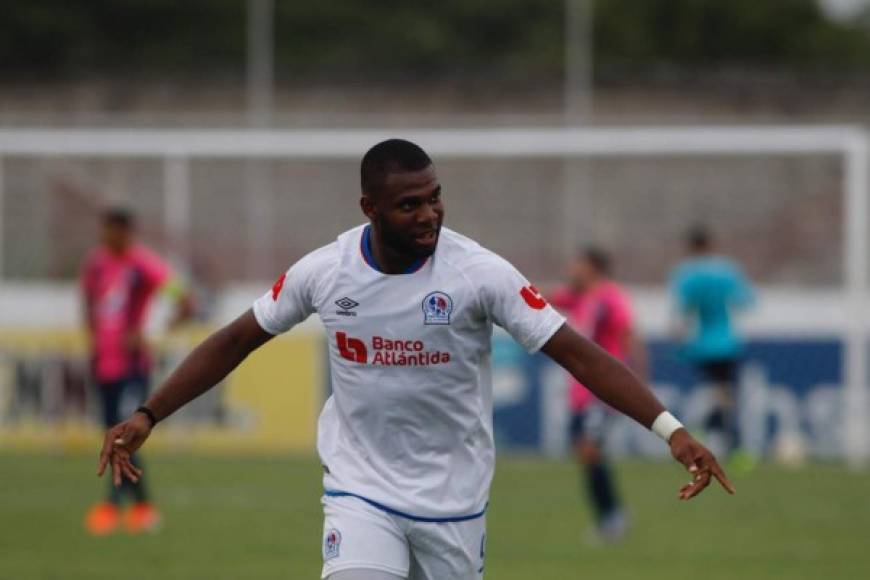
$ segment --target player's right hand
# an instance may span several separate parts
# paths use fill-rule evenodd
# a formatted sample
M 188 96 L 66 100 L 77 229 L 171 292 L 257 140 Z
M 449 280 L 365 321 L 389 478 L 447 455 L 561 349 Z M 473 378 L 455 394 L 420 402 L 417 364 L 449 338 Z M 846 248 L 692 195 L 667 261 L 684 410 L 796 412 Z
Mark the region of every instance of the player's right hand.
M 107 467 L 111 464 L 113 484 L 117 487 L 121 485 L 123 476 L 135 484 L 142 474 L 142 470 L 132 464 L 131 457 L 134 452 L 141 447 L 151 432 L 151 423 L 149 418 L 143 414 L 137 412 L 129 419 L 109 429 L 106 433 L 99 460 L 97 475 L 101 477 L 104 473 Z

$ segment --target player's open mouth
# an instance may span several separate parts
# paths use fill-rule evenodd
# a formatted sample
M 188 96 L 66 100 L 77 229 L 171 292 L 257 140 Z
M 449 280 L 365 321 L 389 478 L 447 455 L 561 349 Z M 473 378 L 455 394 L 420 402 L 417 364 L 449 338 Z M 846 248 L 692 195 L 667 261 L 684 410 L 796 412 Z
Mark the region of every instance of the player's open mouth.
M 416 236 L 415 239 L 418 243 L 429 245 L 435 243 L 437 236 L 437 232 L 434 230 L 429 230 Z

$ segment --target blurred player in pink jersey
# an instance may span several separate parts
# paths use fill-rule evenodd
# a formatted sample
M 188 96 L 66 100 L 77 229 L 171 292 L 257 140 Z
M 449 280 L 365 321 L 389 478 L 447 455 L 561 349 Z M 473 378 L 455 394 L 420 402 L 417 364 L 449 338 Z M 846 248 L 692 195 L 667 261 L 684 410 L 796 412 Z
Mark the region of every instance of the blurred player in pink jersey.
M 109 209 L 102 216 L 101 244 L 90 252 L 83 266 L 81 280 L 85 319 L 91 352 L 92 373 L 99 394 L 105 426 L 112 427 L 144 401 L 148 391 L 152 360 L 143 332 L 152 300 L 160 289 L 169 291 L 177 300 L 177 308 L 171 324 L 175 325 L 190 317 L 193 311 L 191 298 L 174 279 L 171 268 L 155 253 L 134 241 L 134 221 L 131 213 L 121 209 Z M 96 536 L 114 532 L 121 522 L 120 506 L 125 492 L 135 501 L 124 515 L 125 528 L 132 533 L 155 530 L 161 517 L 150 501 L 143 479 L 136 483 L 126 481 L 122 488 L 110 487 L 106 500 L 95 505 L 86 516 L 85 527 Z
M 555 290 L 549 298 L 552 304 L 563 312 L 576 330 L 595 342 L 611 355 L 630 366 L 634 371 L 642 376 L 646 374 L 646 351 L 634 330 L 631 305 L 627 292 L 611 278 L 611 262 L 609 256 L 599 248 L 591 247 L 582 251 L 570 267 L 567 284 Z M 589 498 L 595 511 L 597 538 L 610 542 L 619 540 L 626 531 L 627 523 L 605 454 L 604 441 L 609 421 L 613 415 L 611 410 L 578 381 L 569 375 L 569 400 L 571 412 L 570 433 L 576 459 L 583 469 Z

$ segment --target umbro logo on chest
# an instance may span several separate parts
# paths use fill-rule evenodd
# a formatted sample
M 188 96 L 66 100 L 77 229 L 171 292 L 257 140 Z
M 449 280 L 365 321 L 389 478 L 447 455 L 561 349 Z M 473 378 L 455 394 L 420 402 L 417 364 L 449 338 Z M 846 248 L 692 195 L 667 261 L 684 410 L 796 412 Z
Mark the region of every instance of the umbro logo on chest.
M 352 311 L 360 304 L 349 297 L 344 297 L 335 301 L 335 303 L 340 309 L 335 313 L 342 316 L 356 316 L 358 312 Z

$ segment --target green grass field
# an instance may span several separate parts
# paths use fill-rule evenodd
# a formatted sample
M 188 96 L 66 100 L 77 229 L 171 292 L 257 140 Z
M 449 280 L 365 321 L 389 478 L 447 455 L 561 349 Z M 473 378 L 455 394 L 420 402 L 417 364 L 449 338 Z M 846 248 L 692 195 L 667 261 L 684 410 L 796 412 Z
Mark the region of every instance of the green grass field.
M 588 521 L 585 508 L 578 500 L 577 475 L 570 464 L 527 458 L 501 457 L 489 512 L 486 576 L 489 580 L 604 579 L 678 580 L 683 579 L 857 579 L 870 577 L 870 473 L 854 473 L 837 466 L 816 465 L 795 471 L 764 466 L 738 483 L 738 495 L 731 497 L 713 487 L 691 503 L 678 503 L 675 493 L 684 478 L 676 465 L 629 463 L 619 466 L 620 481 L 635 524 L 629 538 L 619 546 L 589 547 L 583 542 Z M 148 464 L 155 493 L 165 513 L 166 526 L 155 536 L 91 538 L 82 531 L 81 518 L 104 484 L 93 475 L 94 457 L 37 456 L 0 453 L 0 578 L 7 580 L 44 579 L 314 579 L 319 577 L 321 531 L 319 466 L 313 458 L 266 458 L 156 457 Z

